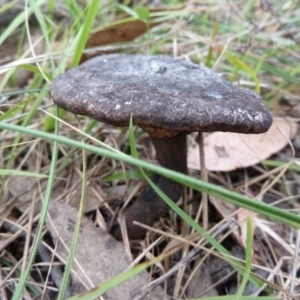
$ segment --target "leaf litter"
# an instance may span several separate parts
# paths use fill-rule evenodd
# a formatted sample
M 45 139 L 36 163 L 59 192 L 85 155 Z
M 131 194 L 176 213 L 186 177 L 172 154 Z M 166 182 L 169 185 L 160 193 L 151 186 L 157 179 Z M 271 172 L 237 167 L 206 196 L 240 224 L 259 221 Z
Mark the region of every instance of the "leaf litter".
M 258 25 L 260 38 L 259 51 L 266 53 L 274 46 L 279 46 L 283 44 L 287 46 L 293 42 L 289 35 L 291 33 L 299 38 L 299 30 L 288 20 L 293 13 L 298 14 L 294 3 L 285 3 L 280 10 L 268 1 L 257 2 L 253 8 L 255 13 L 259 12 L 259 16 L 251 16 L 251 22 L 249 22 L 250 10 L 245 14 L 236 14 L 241 7 L 232 1 L 228 1 L 228 5 L 224 6 L 219 2 L 210 6 L 203 5 L 193 7 L 193 12 L 188 23 L 184 20 L 176 20 L 176 22 L 165 23 L 155 34 L 154 39 L 143 44 L 142 39 L 136 40 L 134 44 L 121 47 L 117 46 L 112 50 L 123 49 L 121 51 L 138 49 L 145 52 L 150 51 L 157 51 L 168 54 L 173 52 L 174 56 L 182 56 L 201 61 L 206 60 L 207 46 L 211 46 L 212 56 L 216 54 L 213 50 L 224 43 L 223 36 L 219 36 L 217 32 L 213 33 L 213 39 L 206 35 L 199 34 L 199 23 L 193 30 L 193 18 L 199 13 L 204 11 L 213 15 L 217 12 L 222 13 L 216 22 L 222 27 L 223 10 L 229 16 L 228 20 L 231 27 L 233 19 L 238 20 L 239 26 Z M 1 216 L 0 223 L 1 227 L 0 246 L 1 253 L 0 278 L 6 285 L 0 287 L 0 292 L 7 293 L 9 297 L 18 274 L 12 272 L 17 268 L 22 259 L 28 259 L 24 254 L 24 239 L 28 224 L 36 227 L 39 210 L 46 184 L 40 179 L 15 176 L 9 176 L 4 187 L 4 191 L 2 200 L 5 205 L 0 208 Z M 271 286 L 274 282 L 279 285 L 276 289 L 278 297 L 286 297 L 293 281 L 292 274 L 293 268 L 297 267 L 297 247 L 296 231 L 281 224 L 277 224 L 257 218 L 253 218 L 256 226 L 254 254 L 261 266 L 265 266 L 269 272 L 268 280 Z M 279 113 L 285 107 L 291 107 L 289 114 L 295 117 L 299 117 L 298 109 L 299 95 L 298 97 L 299 85 L 288 85 L 280 73 L 264 72 L 268 69 L 263 67 L 265 62 L 279 70 L 282 65 L 276 53 L 272 56 L 272 60 L 259 57 L 254 49 L 249 49 L 250 55 L 254 54 L 252 58 L 258 57 L 259 61 L 263 60 L 262 71 L 259 75 L 266 81 L 260 85 L 266 90 L 262 92 L 264 99 L 273 98 Z M 104 184 L 102 180 L 92 180 L 88 182 L 87 211 L 92 211 L 96 209 L 96 222 L 91 214 L 88 215 L 89 219 L 85 218 L 82 227 L 91 230 L 90 238 L 94 238 L 99 228 L 94 227 L 94 222 L 102 228 L 98 217 L 103 214 L 103 199 L 112 213 L 115 207 L 111 203 L 111 199 L 121 201 L 126 198 L 127 185 L 121 181 L 116 184 Z M 289 209 L 298 212 L 299 188 L 299 175 L 295 172 L 289 172 L 278 178 L 278 184 L 263 195 L 262 201 L 267 201 L 271 198 L 270 205 L 281 205 L 285 209 Z M 261 171 L 258 166 L 244 170 L 244 174 L 239 170 L 230 173 L 222 174 L 218 173 L 210 174 L 210 181 L 223 185 L 230 189 L 244 190 L 238 187 L 247 185 L 248 175 L 252 183 L 254 192 L 261 189 L 264 184 L 264 180 L 268 181 L 268 175 L 273 178 L 273 174 L 265 170 Z M 193 278 L 194 287 L 190 286 L 188 290 L 188 297 L 194 297 L 204 291 L 208 284 L 218 296 L 229 292 L 220 289 L 216 282 L 221 273 L 217 270 L 225 271 L 219 266 L 224 266 L 226 271 L 228 266 L 222 264 L 223 261 L 210 259 L 204 265 L 207 271 L 201 269 Z M 64 202 L 67 196 L 74 201 L 73 205 L 77 208 L 79 199 L 79 189 L 74 190 L 81 174 L 74 175 L 74 180 L 70 179 L 69 174 L 73 172 L 72 165 L 66 165 L 64 172 L 59 173 L 60 177 L 65 177 L 69 184 L 62 181 L 56 182 L 53 191 L 53 199 L 59 198 Z M 147 280 L 142 280 L 143 284 L 160 276 L 172 266 L 180 262 L 185 255 L 185 248 L 181 246 L 176 254 L 161 263 L 160 268 L 152 268 L 153 273 L 147 276 Z M 172 294 L 173 288 L 185 284 L 186 277 L 190 277 L 192 269 L 197 265 L 192 260 L 189 264 L 183 277 L 183 282 L 175 272 L 172 277 L 167 280 L 168 294 Z M 44 169 L 39 165 L 41 155 L 48 159 L 50 155 L 43 147 L 40 151 L 40 155 L 34 152 L 33 157 L 27 157 L 28 167 L 33 166 L 32 172 L 40 172 L 46 174 Z M 160 220 L 154 227 L 169 231 L 180 232 L 180 220 L 172 215 L 171 221 L 167 218 Z M 150 232 L 145 241 L 135 242 L 130 243 L 134 256 L 144 251 L 157 236 Z M 227 207 L 228 211 L 224 212 L 224 202 L 220 202 L 216 215 L 220 213 L 219 219 L 210 218 L 210 226 L 219 221 L 227 218 L 238 210 L 234 207 Z M 6 109 L 24 99 L 21 94 L 20 98 L 8 97 L 1 99 L 1 114 Z M 80 290 L 83 285 L 90 284 L 85 273 L 79 270 L 77 274 L 73 273 L 75 284 Z M 225 244 L 230 250 L 240 237 L 240 229 L 236 226 L 236 236 L 230 233 L 230 237 L 225 240 Z M 28 148 L 19 149 L 14 167 L 22 169 L 22 165 L 18 160 L 26 160 L 26 154 Z M 239 39 L 238 44 L 234 39 L 229 47 L 244 54 L 242 47 L 248 48 L 247 42 L 243 44 L 243 40 Z M 15 135 L 10 132 L 1 132 L 1 146 L 12 142 Z M 37 202 L 34 213 L 34 224 L 29 224 L 28 213 L 32 199 Z M 214 152 L 218 152 L 219 156 L 226 158 L 227 150 L 214 141 Z M 5 167 L 7 158 L 12 154 L 1 147 L 1 166 Z M 47 262 L 42 258 L 42 265 L 38 262 L 32 269 L 41 275 L 44 271 L 42 266 Z M 7 226 L 7 220 L 16 224 L 16 229 L 24 233 L 22 238 L 18 238 L 19 234 Z M 287 60 L 291 58 L 292 64 L 297 65 L 295 52 L 289 48 Z M 5 63 L 9 52 L 14 54 L 15 50 L 0 51 L 1 61 Z M 196 205 L 197 194 L 190 190 L 188 201 Z M 89 249 L 84 249 L 88 254 L 91 249 L 92 256 L 99 257 L 97 251 L 98 243 Z M 148 257 L 149 259 L 159 253 L 163 247 L 159 244 Z M 63 226 L 69 226 L 70 232 L 66 232 L 68 242 L 71 237 L 73 221 L 71 221 Z M 44 284 L 42 274 L 38 279 L 31 277 L 31 283 Z M 37 118 L 31 121 L 36 128 L 44 122 Z M 93 266 L 85 266 L 86 260 L 80 252 L 79 258 L 84 260 L 82 264 L 91 272 Z M 172 243 L 173 239 L 162 236 L 162 243 Z M 234 169 L 245 166 L 240 162 L 234 162 Z M 153 155 L 141 155 L 142 159 L 153 159 Z M 32 297 L 29 289 L 24 292 L 27 298 Z M 1 263 L 5 260 L 12 264 L 12 268 Z M 264 10 L 261 8 L 267 3 L 271 9 Z M 298 281 L 293 294 L 299 293 Z M 273 146 L 271 155 L 283 148 L 277 149 Z M 230 291 L 234 293 L 234 284 L 230 284 Z M 122 35 L 121 26 L 117 28 L 118 34 Z M 9 45 L 8 49 L 14 49 L 17 44 Z M 74 134 L 69 131 L 62 133 L 68 136 Z M 45 106 L 49 106 L 49 98 L 44 101 Z M 113 173 L 117 170 L 115 165 L 109 172 Z M 99 233 L 102 241 L 108 237 Z M 48 167 L 49 161 L 44 160 L 43 164 Z M 192 205 L 189 206 L 190 214 L 193 215 Z M 24 84 L 28 84 L 28 77 L 25 76 Z M 13 59 L 15 55 L 9 54 L 9 60 Z M 296 149 L 296 158 L 300 155 L 299 150 Z M 74 215 L 67 213 L 75 218 L 76 211 L 73 207 Z M 166 42 L 160 43 L 167 38 L 171 43 Z M 255 177 L 263 173 L 264 178 Z M 59 204 L 57 208 L 64 207 L 65 204 Z M 49 235 L 45 234 L 45 240 L 49 239 Z M 65 251 L 60 245 L 61 254 Z M 257 46 L 255 39 L 250 40 Z M 215 204 L 210 207 L 214 212 Z M 280 46 L 277 51 L 284 51 Z M 151 153 L 151 146 L 146 148 Z M 240 280 L 235 280 L 237 287 Z M 160 29 L 166 31 L 161 35 Z M 297 74 L 292 72 L 294 77 L 296 79 Z M 115 256 L 110 262 L 116 261 Z M 276 45 L 276 39 L 281 43 Z M 58 237 L 53 232 L 53 238 Z M 252 38 L 251 31 L 248 38 Z M 262 160 L 260 158 L 253 165 Z M 96 136 L 102 139 L 101 134 Z M 211 204 L 214 198 L 210 197 Z M 157 40 L 161 45 L 156 45 Z M 194 157 L 198 156 L 197 150 Z M 58 282 L 55 287 L 60 287 Z M 234 32 L 228 32 L 230 36 Z M 27 113 L 25 107 L 23 113 Z M 109 127 L 108 132 L 113 131 Z M 49 283 L 49 289 L 53 288 Z M 127 265 L 131 264 L 129 259 Z M 97 284 L 92 282 L 91 286 Z M 249 56 L 245 55 L 245 60 Z M 214 166 L 220 164 L 216 162 Z M 47 242 L 51 247 L 51 242 Z M 225 26 L 222 30 L 226 30 Z M 276 31 L 279 27 L 280 31 Z M 21 271 L 20 267 L 17 271 Z
M 123 245 L 115 240 L 110 234 L 100 228 L 95 226 L 92 221 L 84 217 L 81 224 L 79 237 L 73 265 L 71 286 L 74 293 L 81 293 L 97 286 L 109 279 L 123 272 L 131 262 L 126 253 Z M 74 228 L 78 213 L 77 209 L 71 207 L 67 204 L 62 204 L 54 200 L 50 202 L 49 213 L 49 217 L 47 220 L 47 226 L 50 231 L 55 244 L 57 243 L 56 252 L 65 262 L 69 254 L 69 249 L 73 238 Z M 134 298 L 149 281 L 149 273 L 143 272 L 106 293 L 105 299 L 110 300 L 121 299 L 130 300 Z M 153 298 L 160 300 L 167 299 L 164 295 L 163 291 L 159 286 L 151 292 Z
M 231 171 L 240 168 L 245 168 L 256 164 L 260 162 L 281 150 L 288 144 L 289 140 L 295 138 L 297 131 L 297 123 L 291 121 L 275 119 L 270 129 L 266 133 L 260 134 L 244 134 L 225 132 L 215 132 L 206 137 L 204 141 L 205 157 L 205 164 L 208 171 Z M 200 169 L 199 148 L 200 147 L 196 146 L 189 149 L 188 156 L 188 167 L 192 169 Z

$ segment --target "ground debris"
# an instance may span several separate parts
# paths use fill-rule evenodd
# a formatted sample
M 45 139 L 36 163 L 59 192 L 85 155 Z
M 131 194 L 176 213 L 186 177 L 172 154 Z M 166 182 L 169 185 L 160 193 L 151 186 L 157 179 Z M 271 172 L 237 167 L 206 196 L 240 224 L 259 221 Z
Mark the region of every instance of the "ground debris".
M 96 228 L 91 221 L 84 217 L 81 224 L 81 228 L 73 266 L 72 281 L 72 288 L 74 293 L 80 293 L 92 288 L 123 272 L 131 263 L 125 252 L 123 245 L 117 241 L 106 232 L 99 228 Z M 68 252 L 61 241 L 69 248 L 72 240 L 74 226 L 78 212 L 75 208 L 52 201 L 49 208 L 50 219 L 48 218 L 47 224 L 55 243 L 58 237 L 58 232 L 61 232 L 57 248 L 57 252 L 62 258 L 66 260 L 68 256 Z M 139 293 L 143 286 L 147 285 L 149 278 L 148 272 L 143 272 L 122 284 L 107 292 L 104 298 L 105 300 L 114 299 L 126 299 L 130 300 Z M 157 287 L 153 292 L 154 298 L 158 300 L 166 299 L 161 288 Z

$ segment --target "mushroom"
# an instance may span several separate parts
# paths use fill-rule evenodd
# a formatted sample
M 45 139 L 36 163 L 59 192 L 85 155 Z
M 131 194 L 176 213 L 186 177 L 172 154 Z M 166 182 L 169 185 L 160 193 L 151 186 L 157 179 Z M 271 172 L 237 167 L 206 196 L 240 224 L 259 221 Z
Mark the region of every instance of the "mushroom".
M 202 132 L 223 131 L 246 133 L 261 133 L 267 131 L 273 121 L 269 111 L 263 104 L 259 96 L 250 90 L 238 88 L 225 80 L 219 75 L 211 70 L 188 61 L 164 56 L 111 54 L 93 58 L 81 65 L 68 71 L 54 79 L 51 88 L 51 94 L 54 101 L 58 106 L 73 113 L 87 116 L 108 124 L 118 126 L 128 126 L 131 115 L 133 115 L 133 122 L 149 134 L 156 151 L 157 159 L 161 166 L 183 173 L 187 173 L 187 156 L 186 135 L 194 131 Z M 164 201 L 152 190 L 150 186 L 146 186 L 132 205 L 124 209 L 129 237 L 134 239 L 141 238 L 145 235 L 145 230 L 131 223 L 135 220 L 151 226 L 156 219 L 167 214 L 168 208 Z M 160 189 L 170 197 L 173 201 L 177 201 L 182 195 L 183 187 L 177 183 L 155 174 L 153 179 Z M 120 237 L 120 232 L 115 232 L 116 237 Z

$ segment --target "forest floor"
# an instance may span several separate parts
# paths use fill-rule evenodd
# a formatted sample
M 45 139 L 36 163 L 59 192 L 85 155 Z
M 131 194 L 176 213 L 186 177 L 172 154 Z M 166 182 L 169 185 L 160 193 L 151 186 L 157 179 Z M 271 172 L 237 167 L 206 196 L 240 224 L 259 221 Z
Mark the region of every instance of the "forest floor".
M 106 0 L 100 1 L 30 1 L 0 2 L 0 253 L 0 299 L 74 299 L 73 295 L 87 291 L 80 299 L 148 299 L 176 299 L 253 299 L 259 296 L 263 299 L 300 299 L 299 267 L 300 227 L 299 205 L 300 187 L 300 137 L 299 133 L 300 111 L 300 2 L 291 0 L 283 1 L 213 1 L 135 1 L 129 3 Z M 200 172 L 198 135 L 194 132 L 188 136 L 188 176 L 173 173 L 157 166 L 156 155 L 149 136 L 138 127 L 122 128 L 107 125 L 87 117 L 72 114 L 56 107 L 50 95 L 51 81 L 66 70 L 74 67 L 93 56 L 113 53 L 164 55 L 187 60 L 212 69 L 234 85 L 255 91 L 274 116 L 271 130 L 261 135 L 212 132 L 203 135 L 206 168 Z M 123 212 L 138 196 L 146 181 L 144 171 L 152 171 L 174 179 L 185 186 L 185 193 L 176 204 L 164 199 L 171 206 L 168 214 L 159 218 L 148 230 L 145 239 L 131 240 L 127 234 Z M 112 236 L 115 228 L 121 228 L 121 241 L 117 242 Z

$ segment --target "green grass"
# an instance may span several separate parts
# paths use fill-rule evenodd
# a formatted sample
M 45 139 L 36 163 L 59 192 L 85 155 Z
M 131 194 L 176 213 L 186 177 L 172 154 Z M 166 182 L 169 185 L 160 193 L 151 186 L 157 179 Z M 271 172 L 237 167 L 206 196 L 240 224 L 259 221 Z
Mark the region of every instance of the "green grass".
M 206 238 L 209 243 L 222 254 L 229 254 L 225 247 L 209 234 L 187 214 L 158 190 L 145 172 L 151 171 L 163 175 L 197 191 L 208 194 L 251 211 L 269 219 L 296 229 L 300 229 L 300 217 L 282 208 L 271 206 L 221 186 L 201 181 L 196 178 L 171 171 L 139 159 L 133 132 L 129 132 L 132 155 L 128 155 L 98 140 L 94 136 L 102 125 L 94 121 L 87 123 L 84 118 L 79 118 L 83 128 L 77 132 L 69 128 L 60 119 L 77 127 L 78 121 L 71 115 L 53 106 L 49 93 L 51 80 L 68 68 L 77 66 L 83 52 L 90 33 L 96 30 L 136 19 L 141 20 L 148 24 L 152 21 L 161 22 L 146 34 L 133 41 L 108 46 L 115 51 L 131 53 L 182 55 L 189 57 L 193 61 L 213 67 L 228 42 L 228 47 L 218 64 L 217 71 L 225 73 L 226 78 L 231 81 L 243 80 L 248 87 L 260 93 L 266 104 L 272 109 L 290 101 L 293 105 L 299 101 L 300 5 L 297 1 L 272 2 L 272 10 L 261 10 L 256 1 L 239 1 L 231 9 L 226 1 L 203 1 L 200 7 L 186 8 L 180 1 L 164 1 L 165 7 L 160 11 L 152 11 L 149 5 L 130 7 L 125 1 L 120 4 L 115 1 L 102 2 L 98 0 L 84 2 L 64 1 L 64 17 L 54 20 L 56 1 L 39 1 L 29 0 L 27 8 L 22 11 L 6 26 L 0 32 L 0 48 L 13 38 L 17 39 L 17 55 L 13 59 L 16 66 L 10 66 L 6 60 L 0 68 L 0 111 L 3 104 L 0 118 L 2 158 L 0 168 L 0 193 L 4 195 L 10 178 L 20 176 L 36 177 L 48 181 L 45 189 L 41 190 L 43 202 L 36 234 L 28 256 L 22 258 L 26 260 L 24 272 L 13 273 L 17 278 L 17 284 L 13 291 L 13 300 L 21 299 L 25 288 L 31 291 L 33 297 L 39 291 L 35 289 L 30 289 L 28 279 L 34 264 L 38 245 L 42 241 L 45 220 L 54 185 L 57 180 L 61 180 L 60 173 L 64 168 L 68 168 L 75 156 L 82 160 L 82 199 L 73 242 L 62 285 L 58 293 L 58 299 L 63 299 L 68 282 L 78 236 L 81 217 L 83 213 L 88 167 L 88 157 L 92 153 L 116 162 L 117 168 L 106 176 L 105 184 L 116 181 L 124 180 L 123 170 L 119 167 L 122 161 L 128 169 L 127 179 L 137 179 L 143 175 L 179 217 Z M 79 299 L 93 299 L 159 261 L 166 258 L 158 255 L 154 260 L 144 263 L 133 269 L 111 279 Z M 235 259 L 228 259 L 244 277 L 235 299 L 253 299 L 241 295 L 248 279 L 260 285 L 261 281 L 250 275 L 253 237 L 250 223 L 246 255 L 246 264 L 237 263 Z M 44 166 L 35 171 L 23 169 L 22 160 L 30 151 L 31 142 L 38 138 L 42 149 L 50 148 L 49 152 L 40 153 Z M 31 52 L 31 45 L 25 51 L 21 50 L 22 43 L 38 28 L 44 44 L 43 57 Z M 23 68 L 33 73 L 25 89 L 17 86 L 18 72 Z M 267 167 L 278 167 L 285 163 L 275 159 L 262 162 Z M 12 2 L 0 8 L 0 19 L 15 4 Z M 295 163 L 289 166 L 289 172 L 299 172 L 299 165 Z M 283 189 L 277 192 L 284 196 L 290 192 Z M 210 299 L 234 299 L 223 296 Z M 5 257 L 8 266 L 12 265 L 10 259 Z M 6 205 L 0 197 L 0 207 Z M 101 51 L 107 46 L 99 46 Z M 32 58 L 28 59 L 29 52 Z M 69 299 L 80 298 L 75 296 Z M 4 216 L 10 218 L 10 214 Z

